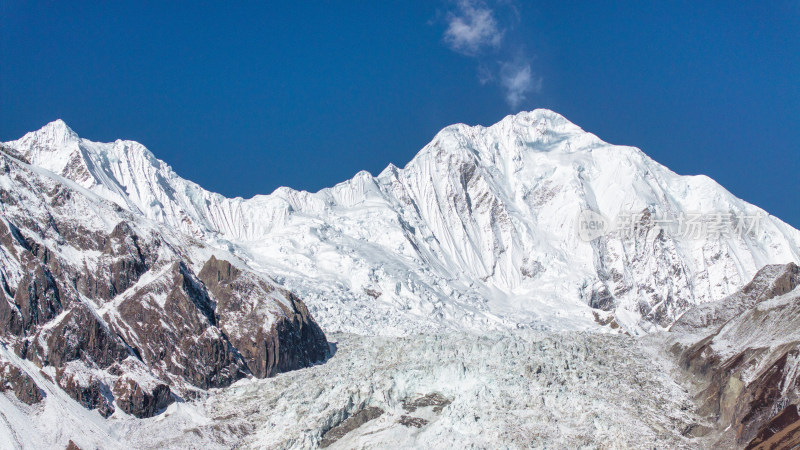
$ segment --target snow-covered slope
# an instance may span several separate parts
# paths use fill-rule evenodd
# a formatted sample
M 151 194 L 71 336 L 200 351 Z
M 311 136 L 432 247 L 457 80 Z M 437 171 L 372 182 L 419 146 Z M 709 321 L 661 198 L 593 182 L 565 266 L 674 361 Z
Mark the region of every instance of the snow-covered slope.
M 275 277 L 307 302 L 311 311 L 326 331 L 395 334 L 458 329 L 533 328 L 583 329 L 610 321 L 633 333 L 668 326 L 690 306 L 726 296 L 740 287 L 765 264 L 800 262 L 800 232 L 733 195 L 705 176 L 678 176 L 637 149 L 605 143 L 552 111 L 537 110 L 507 117 L 491 127 L 456 125 L 445 128 L 402 169 L 391 165 L 376 177 L 362 171 L 350 180 L 316 193 L 280 188 L 273 193 L 248 199 L 222 197 L 176 175 L 172 169 L 137 142 L 96 143 L 80 138 L 59 120 L 6 145 L 25 155 L 32 164 L 59 174 L 128 210 L 236 254 L 254 268 Z M 631 222 L 630 233 L 609 233 L 589 241 L 577 229 L 589 210 L 601 214 L 607 224 Z M 716 233 L 676 228 L 681 220 L 699 218 L 704 223 L 717 221 Z

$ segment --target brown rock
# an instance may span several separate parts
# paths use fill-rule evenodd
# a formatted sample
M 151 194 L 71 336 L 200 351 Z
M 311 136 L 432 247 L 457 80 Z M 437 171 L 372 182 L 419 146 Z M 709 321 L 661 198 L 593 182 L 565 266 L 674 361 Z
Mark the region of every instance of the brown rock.
M 41 264 L 30 264 L 31 266 L 25 274 L 16 289 L 16 294 L 13 300 L 21 316 L 22 326 L 23 331 L 29 331 L 55 317 L 63 308 L 58 287 L 50 271 Z
M 453 402 L 451 400 L 438 393 L 434 392 L 435 393 L 430 393 L 412 400 L 404 400 L 402 403 L 404 409 L 409 412 L 413 412 L 417 409 L 432 406 L 434 412 L 439 413 L 447 406 Z
M 59 322 L 43 333 L 46 347 L 40 347 L 37 338 L 27 353 L 26 357 L 42 365 L 52 365 L 56 367 L 61 367 L 68 362 L 78 360 L 94 364 L 102 368 L 106 368 L 115 362 L 124 360 L 130 354 L 126 345 L 83 304 L 79 303 L 72 307 Z
M 113 414 L 115 410 L 112 404 L 113 397 L 109 388 L 106 384 L 93 377 L 89 378 L 88 383 L 83 384 L 76 378 L 74 374 L 68 372 L 63 369 L 57 369 L 56 374 L 56 379 L 57 383 L 63 390 L 84 407 L 88 409 L 97 409 L 100 414 L 106 418 Z
M 279 289 L 254 274 L 243 272 L 228 262 L 211 256 L 198 275 L 217 301 L 217 309 L 220 319 L 220 326 L 244 358 L 251 373 L 260 378 L 272 376 L 278 373 L 309 366 L 326 358 L 328 353 L 327 339 L 321 329 L 311 317 L 304 303 L 291 293 Z M 275 290 L 290 301 L 290 306 L 282 305 L 272 313 L 265 313 L 263 304 L 271 301 L 267 296 Z M 272 322 L 270 329 L 265 329 L 264 325 Z M 240 333 L 247 329 L 249 333 Z
M 407 427 L 421 428 L 429 423 L 429 421 L 425 419 L 406 415 L 402 415 L 399 421 L 399 423 Z
M 189 383 L 200 388 L 224 387 L 246 375 L 246 363 L 226 337 L 216 326 L 215 304 L 209 297 L 205 288 L 181 261 L 172 264 L 163 276 L 133 293 L 118 306 L 119 314 L 124 323 L 120 328 L 127 341 L 146 364 L 162 371 L 180 376 Z M 157 298 L 163 298 L 163 309 L 158 303 Z
M 319 445 L 320 448 L 326 448 L 343 437 L 349 432 L 354 430 L 364 424 L 381 416 L 384 412 L 381 408 L 375 407 L 366 407 L 357 411 L 348 417 L 339 424 L 324 433 Z
M 798 401 L 798 380 L 794 373 L 794 363 L 800 354 L 800 342 L 793 340 L 794 331 L 800 326 L 800 294 L 796 293 L 800 281 L 800 268 L 793 264 L 782 266 L 766 266 L 740 291 L 713 305 L 702 305 L 690 311 L 672 329 L 681 333 L 693 330 L 699 336 L 691 345 L 675 344 L 671 350 L 678 355 L 681 367 L 704 380 L 704 387 L 697 395 L 701 413 L 707 415 L 717 426 L 721 440 L 754 447 L 772 448 L 766 442 L 775 442 L 771 436 L 781 434 L 780 439 L 789 439 L 796 431 L 782 433 L 783 428 L 795 427 L 794 422 L 781 419 L 776 422 L 776 416 L 784 414 L 787 406 Z M 724 355 L 714 349 L 721 346 L 727 349 Z
M 756 436 L 745 448 L 747 450 L 756 449 L 760 450 L 773 449 L 782 449 L 797 448 L 800 444 L 800 416 L 798 413 L 797 405 L 791 405 L 786 408 L 778 415 L 773 418 L 760 429 Z
M 5 361 L 0 361 L 0 374 L 2 374 L 2 379 L 0 379 L 0 392 L 4 392 L 7 390 L 11 390 L 19 400 L 29 405 L 40 402 L 44 397 L 44 393 L 30 376 L 14 365 Z
M 166 384 L 158 384 L 150 389 L 144 388 L 131 378 L 122 377 L 113 385 L 113 391 L 118 406 L 124 411 L 139 418 L 152 417 L 175 401 L 169 388 Z
M 329 351 L 324 335 L 300 300 L 275 286 L 264 276 L 213 258 L 205 265 L 202 281 L 191 271 L 186 249 L 176 243 L 186 238 L 189 247 L 203 245 L 170 230 L 138 226 L 137 214 L 50 177 L 45 177 L 18 163 L 22 155 L 0 147 L 0 174 L 11 184 L 0 189 L 0 201 L 5 206 L 0 223 L 0 338 L 21 357 L 56 370 L 56 383 L 78 402 L 107 416 L 113 413 L 112 404 L 140 418 L 155 414 L 172 401 L 174 392 L 188 398 L 197 389 L 224 387 L 251 373 L 261 377 L 323 361 Z M 41 392 L 23 373 L 10 372 L 1 389 L 12 389 L 28 401 L 36 401 Z M 75 179 L 91 181 L 80 152 L 75 151 L 64 172 Z M 140 282 L 146 273 L 152 281 Z M 110 231 L 102 224 L 116 224 Z

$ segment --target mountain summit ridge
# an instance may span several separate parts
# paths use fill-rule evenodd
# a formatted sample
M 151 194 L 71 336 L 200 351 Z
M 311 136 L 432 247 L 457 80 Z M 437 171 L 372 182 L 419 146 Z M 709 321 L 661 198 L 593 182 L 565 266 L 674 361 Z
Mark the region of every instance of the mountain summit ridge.
M 689 307 L 726 296 L 745 284 L 765 264 L 800 262 L 800 232 L 733 195 L 706 176 L 679 176 L 634 147 L 610 145 L 554 112 L 542 109 L 507 116 L 489 127 L 454 124 L 443 129 L 401 169 L 391 164 L 377 176 L 361 171 L 351 179 L 313 193 L 284 187 L 249 199 L 223 197 L 182 178 L 140 144 L 130 140 L 104 144 L 79 138 L 54 140 L 42 129 L 70 129 L 59 120 L 8 145 L 37 164 L 82 186 L 128 210 L 217 247 L 230 250 L 257 269 L 272 275 L 307 301 L 310 310 L 326 330 L 384 334 L 406 334 L 423 331 L 517 327 L 582 329 L 597 327 L 597 316 L 611 315 L 632 334 L 670 326 Z M 660 230 L 653 221 L 693 214 L 763 217 L 763 231 L 742 237 L 688 239 Z M 609 234 L 584 242 L 574 228 L 582 211 L 594 211 L 611 221 L 628 215 L 643 220 L 628 243 Z M 54 149 L 59 156 L 42 163 L 41 151 Z

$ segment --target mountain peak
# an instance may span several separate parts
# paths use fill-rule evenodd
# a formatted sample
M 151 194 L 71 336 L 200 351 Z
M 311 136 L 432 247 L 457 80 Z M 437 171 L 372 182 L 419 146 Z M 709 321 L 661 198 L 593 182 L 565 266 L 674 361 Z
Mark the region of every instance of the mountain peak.
M 63 119 L 59 118 L 53 121 L 52 121 L 44 126 L 43 128 L 49 128 L 62 129 L 74 134 L 74 132 L 66 123 Z
M 511 114 L 506 117 L 511 117 L 517 119 L 527 119 L 550 118 L 557 118 L 561 119 L 566 120 L 562 115 L 552 110 L 544 108 L 537 108 L 535 109 L 526 111 L 526 110 L 521 111 L 515 114 Z
M 33 134 L 41 140 L 48 140 L 54 143 L 63 143 L 72 140 L 77 140 L 81 138 L 61 119 L 57 119 L 47 124 L 39 130 L 27 134 L 26 136 Z
M 493 126 L 501 126 L 505 124 L 510 124 L 515 128 L 531 128 L 537 131 L 541 134 L 549 131 L 561 134 L 584 135 L 592 135 L 581 128 L 562 115 L 554 111 L 544 108 L 540 108 L 529 111 L 522 111 L 516 114 L 508 115 Z
M 63 120 L 58 119 L 47 124 L 39 130 L 27 133 L 18 140 L 6 143 L 25 156 L 30 163 L 54 172 L 59 173 L 71 158 L 74 153 L 79 151 L 81 139 Z

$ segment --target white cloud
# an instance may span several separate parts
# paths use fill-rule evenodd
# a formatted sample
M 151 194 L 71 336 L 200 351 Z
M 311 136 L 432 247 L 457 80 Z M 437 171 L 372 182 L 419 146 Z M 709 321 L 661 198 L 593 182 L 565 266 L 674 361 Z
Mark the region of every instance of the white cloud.
M 506 63 L 501 66 L 500 83 L 505 92 L 505 97 L 507 102 L 512 109 L 516 109 L 529 93 L 535 93 L 541 91 L 542 79 L 533 75 L 530 64 L 524 63 Z
M 447 15 L 447 28 L 444 34 L 444 40 L 452 50 L 470 56 L 476 55 L 483 49 L 489 47 L 499 47 L 503 36 L 503 31 L 498 28 L 494 12 L 484 4 L 471 0 L 460 0 L 458 4 L 458 11 Z
M 442 40 L 451 50 L 476 60 L 478 64 L 477 77 L 480 85 L 494 85 L 500 87 L 510 108 L 515 110 L 526 100 L 528 96 L 541 90 L 542 80 L 531 68 L 531 58 L 523 48 L 527 47 L 520 38 L 518 25 L 522 23 L 520 11 L 517 7 L 516 0 L 455 0 L 452 9 L 444 15 L 446 27 Z

